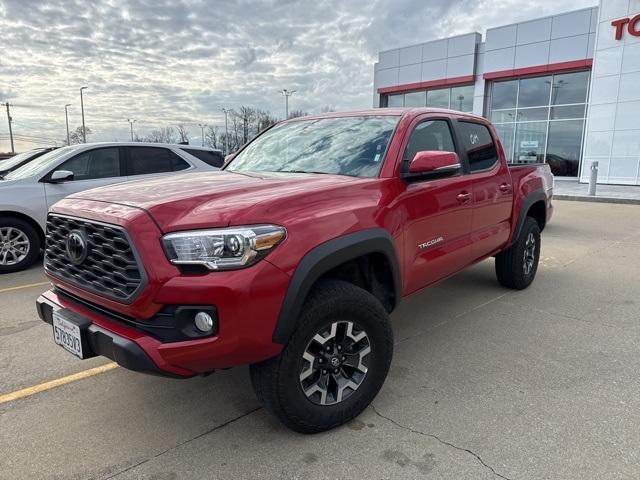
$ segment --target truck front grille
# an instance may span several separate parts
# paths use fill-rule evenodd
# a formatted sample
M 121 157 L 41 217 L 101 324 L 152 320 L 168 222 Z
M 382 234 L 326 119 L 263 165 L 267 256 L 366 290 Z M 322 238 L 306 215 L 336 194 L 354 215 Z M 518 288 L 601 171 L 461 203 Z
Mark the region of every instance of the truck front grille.
M 131 303 L 144 286 L 145 280 L 144 272 L 140 267 L 137 256 L 125 230 L 118 226 L 72 217 L 50 214 L 47 219 L 46 249 L 45 256 L 45 268 L 49 274 L 80 288 L 123 303 Z

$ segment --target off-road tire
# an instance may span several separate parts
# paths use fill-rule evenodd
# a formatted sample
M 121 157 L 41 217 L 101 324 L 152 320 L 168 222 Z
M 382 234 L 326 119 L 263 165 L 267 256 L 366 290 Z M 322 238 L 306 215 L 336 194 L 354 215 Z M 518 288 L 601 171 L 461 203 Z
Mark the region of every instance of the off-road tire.
M 360 414 L 372 401 L 380 389 L 387 375 L 392 358 L 393 348 L 393 334 L 388 315 L 382 305 L 372 294 L 352 284 L 337 280 L 323 280 L 314 287 L 304 304 L 295 329 L 284 349 L 278 356 L 251 366 L 250 373 L 253 386 L 259 401 L 288 428 L 301 433 L 315 433 L 325 431 L 346 423 Z M 357 324 L 366 334 L 370 349 L 367 371 L 358 387 L 340 402 L 328 405 L 316 403 L 303 392 L 301 368 L 314 363 L 304 363 L 303 357 L 315 335 L 337 322 Z
M 498 281 L 502 286 L 513 289 L 520 290 L 527 288 L 534 280 L 537 270 L 540 256 L 541 238 L 539 225 L 535 219 L 531 217 L 526 217 L 521 231 L 518 237 L 511 247 L 497 255 L 495 259 L 495 268 Z M 529 243 L 533 240 L 533 246 Z

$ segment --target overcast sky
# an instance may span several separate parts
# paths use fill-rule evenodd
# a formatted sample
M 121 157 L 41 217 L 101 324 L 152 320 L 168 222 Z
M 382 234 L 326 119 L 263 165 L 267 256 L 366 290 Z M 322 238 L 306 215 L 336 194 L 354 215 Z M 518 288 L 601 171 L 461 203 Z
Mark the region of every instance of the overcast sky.
M 315 112 L 328 105 L 338 110 L 371 107 L 373 70 L 378 51 L 472 31 L 482 32 L 491 27 L 598 4 L 595 0 L 268 0 L 262 1 L 152 0 L 66 1 L 0 0 L 0 102 L 9 101 L 13 106 L 14 133 L 60 141 L 65 138 L 64 105 L 69 102 L 70 126 L 80 126 L 79 88 L 85 84 L 85 124 L 95 132 L 91 141 L 129 139 L 128 117 L 137 119 L 136 128 L 142 135 L 153 129 L 184 121 L 190 125 L 192 143 L 199 143 L 199 123 L 224 124 L 220 108 L 246 105 L 272 111 L 277 117 L 284 117 L 284 101 L 278 90 L 285 88 L 298 90 L 291 100 L 291 108 Z M 6 113 L 0 112 L 0 151 L 9 150 Z M 20 150 L 33 146 L 21 140 L 16 146 Z

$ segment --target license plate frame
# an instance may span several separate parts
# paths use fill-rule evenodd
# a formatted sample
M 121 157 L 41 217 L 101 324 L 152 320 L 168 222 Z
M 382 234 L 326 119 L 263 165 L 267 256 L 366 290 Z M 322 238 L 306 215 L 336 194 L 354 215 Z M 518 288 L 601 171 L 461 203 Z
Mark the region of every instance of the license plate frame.
M 87 358 L 87 343 L 85 339 L 85 335 L 86 326 L 74 321 L 70 315 L 66 315 L 65 309 L 60 309 L 52 311 L 52 322 L 54 342 L 71 354 L 81 359 Z

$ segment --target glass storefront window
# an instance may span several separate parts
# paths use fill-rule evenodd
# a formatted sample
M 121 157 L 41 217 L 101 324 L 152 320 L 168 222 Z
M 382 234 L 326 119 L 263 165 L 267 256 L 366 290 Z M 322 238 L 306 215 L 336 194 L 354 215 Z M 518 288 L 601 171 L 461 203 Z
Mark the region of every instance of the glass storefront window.
M 473 100 L 475 88 L 473 85 L 466 85 L 457 87 L 426 90 L 395 94 L 383 95 L 380 99 L 380 107 L 427 107 L 451 109 L 465 112 L 473 112 Z
M 540 163 L 544 162 L 544 156 L 546 141 L 548 122 L 524 122 L 517 124 L 516 128 L 515 143 L 515 159 L 514 163 L 520 164 L 527 163 Z
M 499 124 L 495 125 L 496 130 L 503 146 L 508 163 L 513 163 L 513 144 L 514 140 L 515 124 Z
M 427 106 L 437 108 L 449 108 L 449 104 L 450 88 L 442 89 L 431 90 L 427 91 Z
M 551 103 L 555 105 L 571 104 L 584 103 L 586 99 L 589 81 L 589 72 L 586 71 L 555 75 L 553 79 L 553 87 Z
M 583 120 L 572 120 L 570 121 L 550 122 L 546 155 L 546 161 L 551 167 L 555 175 L 562 176 L 577 176 L 581 152 L 583 125 Z
M 553 173 L 558 176 L 577 176 L 579 169 L 586 105 L 590 75 L 589 71 L 575 72 L 518 79 L 493 83 L 491 88 L 490 117 L 501 139 L 509 161 L 515 163 L 548 162 Z
M 536 106 L 549 105 L 551 82 L 552 84 L 551 75 L 542 77 L 524 78 L 519 81 L 518 108 L 532 107 Z
M 404 94 L 404 107 L 422 107 L 426 106 L 426 91 L 421 91 L 417 92 L 412 92 Z
M 473 110 L 473 99 L 475 87 L 472 85 L 469 86 L 455 87 L 451 89 L 451 100 L 450 109 L 457 110 L 463 112 L 469 112 Z
M 387 98 L 387 106 L 390 107 L 403 107 L 403 99 L 404 95 L 402 94 L 395 94 L 393 95 L 389 95 Z
M 548 119 L 549 109 L 548 107 L 539 107 L 535 108 L 518 109 L 517 113 L 517 117 L 516 121 L 520 122 L 527 121 L 539 121 Z
M 492 110 L 515 108 L 517 103 L 518 81 L 516 80 L 496 82 L 493 85 L 492 98 L 492 102 L 491 106 Z

